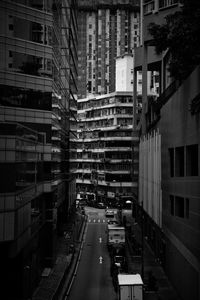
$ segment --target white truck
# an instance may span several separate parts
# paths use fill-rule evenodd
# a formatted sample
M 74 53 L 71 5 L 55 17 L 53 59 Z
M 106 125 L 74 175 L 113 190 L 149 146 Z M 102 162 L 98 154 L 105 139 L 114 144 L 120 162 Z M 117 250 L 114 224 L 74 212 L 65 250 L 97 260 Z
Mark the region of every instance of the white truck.
M 143 282 L 141 278 L 140 274 L 118 274 L 118 288 L 119 286 L 118 293 L 118 300 L 143 300 Z
M 125 244 L 125 228 L 122 226 L 115 225 L 111 224 L 113 225 L 108 225 L 107 230 L 107 242 L 108 246 L 115 246 L 119 245 L 124 246 Z

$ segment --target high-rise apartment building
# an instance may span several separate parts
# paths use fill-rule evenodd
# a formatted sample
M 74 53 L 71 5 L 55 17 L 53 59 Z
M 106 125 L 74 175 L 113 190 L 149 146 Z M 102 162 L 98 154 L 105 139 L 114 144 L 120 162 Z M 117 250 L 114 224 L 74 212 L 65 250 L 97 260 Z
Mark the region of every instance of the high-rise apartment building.
M 76 0 L 50 1 L 31 0 L 7 1 L 1 0 L 0 5 L 0 163 L 2 179 L 0 185 L 0 242 L 1 292 L 5 299 L 25 299 L 29 298 L 45 267 L 51 268 L 54 262 L 56 233 L 62 231 L 62 224 L 66 221 L 67 216 L 74 207 L 76 194 L 75 189 L 75 179 L 70 169 L 69 158 L 74 152 L 71 139 L 76 133 L 76 93 L 77 55 L 76 51 L 77 39 Z
M 111 203 L 113 206 L 120 203 L 124 199 L 132 198 L 133 194 L 137 196 L 138 182 L 138 144 L 139 142 L 138 131 L 133 131 L 132 125 L 133 113 L 133 98 L 131 92 L 116 92 L 95 97 L 90 97 L 78 100 L 78 117 L 79 119 L 78 126 L 77 161 L 78 165 L 77 172 L 77 191 L 86 195 L 89 200 L 91 195 L 95 195 L 98 202 Z
M 108 0 L 100 0 L 92 1 L 78 0 L 78 32 L 79 36 L 78 57 L 78 98 L 84 98 L 91 94 L 97 94 L 95 95 L 110 93 L 115 91 L 115 57 L 123 55 L 132 52 L 133 48 L 139 45 L 140 28 L 139 23 L 139 1 L 121 0 L 112 1 Z
M 133 55 L 126 54 L 116 58 L 116 77 L 115 79 L 116 91 L 113 93 L 95 96 L 91 95 L 86 98 L 78 99 L 78 129 L 77 152 L 77 159 L 73 160 L 77 162 L 77 193 L 89 200 L 95 199 L 99 202 L 109 203 L 113 205 L 124 204 L 123 200 L 128 199 L 137 198 L 138 192 L 138 172 L 139 168 L 138 159 L 139 132 L 138 128 L 141 111 L 141 74 L 138 74 L 137 79 L 135 96 L 135 113 L 133 110 Z M 149 71 L 148 82 L 148 95 L 152 100 L 156 97 L 154 91 L 151 87 L 151 74 Z

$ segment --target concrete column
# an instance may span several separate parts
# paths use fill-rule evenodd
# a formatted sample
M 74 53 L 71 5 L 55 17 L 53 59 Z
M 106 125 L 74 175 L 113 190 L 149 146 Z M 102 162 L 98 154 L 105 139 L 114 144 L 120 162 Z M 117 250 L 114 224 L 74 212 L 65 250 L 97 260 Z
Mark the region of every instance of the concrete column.
M 142 73 L 142 134 L 143 136 L 146 132 L 146 123 L 145 114 L 147 106 L 147 69 L 147 61 L 148 47 L 144 42 L 143 47 L 143 56 Z

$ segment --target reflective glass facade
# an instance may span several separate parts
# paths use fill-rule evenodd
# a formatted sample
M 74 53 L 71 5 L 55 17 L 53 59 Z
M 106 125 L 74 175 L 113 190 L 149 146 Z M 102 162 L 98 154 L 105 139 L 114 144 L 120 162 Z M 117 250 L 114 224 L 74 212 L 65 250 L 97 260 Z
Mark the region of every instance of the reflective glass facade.
M 76 138 L 76 114 L 77 109 L 76 98 L 77 55 L 76 51 L 77 43 L 76 1 L 70 0 L 57 1 L 37 0 L 20 0 L 16 1 L 0 1 L 0 168 L 4 177 L 0 185 L 0 244 L 1 264 L 4 275 L 5 288 L 9 278 L 17 288 L 12 291 L 21 299 L 27 299 L 31 294 L 39 279 L 43 267 L 51 267 L 54 262 L 55 254 L 55 241 L 56 231 L 62 230 L 62 222 L 66 221 L 69 214 L 75 204 L 76 193 L 75 188 L 75 177 L 70 170 L 70 153 L 77 154 L 72 143 L 72 151 L 70 137 Z M 27 279 L 31 282 L 30 286 L 23 287 L 22 282 Z M 25 271 L 29 265 L 29 272 Z

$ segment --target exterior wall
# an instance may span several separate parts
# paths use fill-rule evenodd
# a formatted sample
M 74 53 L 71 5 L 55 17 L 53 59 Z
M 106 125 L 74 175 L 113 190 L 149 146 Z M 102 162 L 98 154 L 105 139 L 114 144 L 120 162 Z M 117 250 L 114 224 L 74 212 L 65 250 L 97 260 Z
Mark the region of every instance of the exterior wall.
M 191 102 L 200 91 L 199 88 L 200 70 L 198 67 L 193 73 L 182 85 L 161 110 L 160 130 L 162 137 L 162 181 L 163 203 L 163 229 L 169 241 L 166 266 L 167 272 L 174 283 L 183 299 L 199 299 L 199 281 L 200 277 L 199 268 L 200 247 L 199 236 L 199 228 L 200 212 L 199 208 L 200 192 L 199 182 L 200 170 L 200 123 L 198 114 L 192 115 L 189 109 Z M 174 176 L 170 176 L 170 164 L 169 149 L 177 149 L 177 147 L 184 147 L 185 162 L 181 162 L 184 169 L 183 177 L 176 175 L 176 168 Z M 196 155 L 197 172 L 195 176 L 187 175 L 187 171 L 191 164 L 187 160 L 187 147 L 190 145 L 198 145 L 198 151 Z M 176 214 L 176 206 L 173 214 L 171 210 L 172 208 L 170 202 L 173 196 L 177 197 L 181 197 L 182 204 L 184 208 L 184 212 L 182 216 Z M 174 265 L 178 271 L 179 275 L 178 278 Z M 175 151 L 175 166 L 177 160 Z M 189 277 L 191 280 L 184 280 Z M 186 198 L 188 202 L 186 207 Z
M 123 56 L 118 58 L 116 58 L 116 91 L 123 91 L 132 92 L 133 90 L 133 67 L 133 58 L 134 57 L 125 55 L 123 58 Z
M 79 136 L 77 148 L 77 160 L 78 164 L 77 173 L 77 191 L 86 193 L 95 194 L 99 201 L 109 202 L 110 201 L 116 204 L 125 196 L 132 197 L 133 190 L 137 195 L 138 161 L 138 131 L 132 132 L 132 93 L 117 93 L 88 98 L 79 100 Z M 134 151 L 134 160 L 132 165 L 132 151 Z
M 143 207 L 145 211 L 158 226 L 162 227 L 162 203 L 161 180 L 161 135 L 157 132 L 153 132 L 152 135 L 148 135 L 140 139 L 139 154 L 139 202 Z
M 77 26 L 75 10 L 76 2 L 66 0 L 52 5 L 52 1 L 0 1 L 0 123 L 1 129 L 0 160 L 1 170 L 6 173 L 0 187 L 0 226 L 1 282 L 7 296 L 11 298 L 28 299 L 39 280 L 44 267 L 50 267 L 54 264 L 55 254 L 56 231 L 62 227 L 60 212 L 65 213 L 62 221 L 66 221 L 70 209 L 75 206 L 75 175 L 70 170 L 69 158 L 70 138 L 69 132 L 76 136 L 76 116 L 77 106 L 74 94 L 78 92 L 76 87 L 77 59 L 76 47 L 77 43 Z M 68 192 L 71 188 L 73 192 L 69 197 Z M 10 284 L 14 288 L 10 290 Z
M 40 156 L 32 158 L 36 165 L 35 175 L 37 178 L 36 182 L 29 182 L 29 178 L 21 178 L 25 181 L 18 187 L 17 177 L 13 175 L 14 185 L 9 187 L 3 191 L 5 198 L 11 191 L 15 200 L 14 210 L 19 199 L 23 198 L 24 189 L 26 189 L 26 200 L 22 200 L 18 207 L 19 210 L 25 209 L 23 202 L 26 201 L 26 210 L 27 218 L 31 218 L 31 207 L 35 208 L 32 202 L 38 196 L 35 188 L 31 185 L 36 184 L 36 190 L 40 188 L 40 193 L 44 192 L 43 185 L 44 180 L 40 164 L 48 165 L 51 159 L 51 104 L 52 76 L 51 68 L 52 58 L 52 50 L 49 30 L 50 31 L 52 24 L 52 17 L 50 13 L 38 10 L 11 2 L 1 1 L 1 35 L 0 50 L 4 59 L 0 61 L 1 107 L 1 122 L 5 123 L 10 122 L 23 124 L 27 127 L 29 131 L 36 130 L 44 135 L 46 150 L 41 151 Z M 16 244 L 11 247 L 12 256 L 16 256 L 28 242 L 31 237 L 31 233 L 24 238 L 19 234 L 11 239 L 14 243 L 14 239 L 19 239 Z M 31 158 L 28 157 L 28 147 L 25 149 L 27 156 L 16 159 L 17 155 L 17 148 L 13 147 L 13 153 L 12 164 L 17 163 L 22 166 L 23 162 L 28 173 Z M 44 40 L 43 29 L 43 25 L 48 33 L 46 43 Z M 23 227 L 24 231 L 30 231 L 30 224 L 25 222 L 27 228 Z M 21 214 L 19 214 L 16 225 L 20 226 Z M 7 157 L 9 150 L 7 143 L 4 150 Z M 11 135 L 18 136 L 18 132 L 13 131 Z M 37 35 L 34 35 L 34 28 L 38 29 Z M 50 170 L 46 175 L 50 181 Z M 1 216 L 6 218 L 5 211 Z M 9 172 L 9 168 L 7 164 L 7 175 Z M 24 32 L 21 28 L 25 28 Z M 4 133 L 6 136 L 6 129 Z
M 83 2 L 79 2 L 79 13 L 80 19 L 78 17 L 80 42 L 78 47 L 79 57 L 79 75 L 78 98 L 82 98 L 86 97 L 90 94 L 103 94 L 110 93 L 115 91 L 115 57 L 126 54 L 131 53 L 132 49 L 139 44 L 139 7 L 130 1 L 124 6 L 116 2 L 111 5 L 107 3 L 102 4 L 94 2 L 93 3 Z
M 162 1 L 156 0 L 150 1 L 152 0 L 142 2 L 144 3 L 143 8 L 144 16 L 145 16 L 143 24 L 143 37 L 146 42 L 150 41 L 153 39 L 152 38 L 148 31 L 148 27 L 149 23 L 153 23 L 162 24 L 165 22 L 165 18 L 168 14 L 172 14 L 178 10 L 179 9 L 180 9 L 181 4 L 181 0 L 170 0 Z
M 136 80 L 136 86 L 137 92 L 136 90 L 137 95 L 141 95 L 142 93 L 142 73 L 141 71 L 137 71 L 135 78 L 133 78 L 133 67 L 134 63 L 133 60 L 133 56 L 129 54 L 127 54 L 116 58 L 116 72 L 115 77 L 116 87 L 116 91 L 133 92 L 133 81 Z M 159 74 L 159 73 L 155 71 L 148 71 L 147 78 L 147 94 L 150 95 L 158 96 L 159 82 L 156 82 L 155 78 L 160 75 Z
M 150 212 L 143 211 L 140 205 L 138 206 L 139 216 L 144 224 L 144 232 L 157 256 L 160 260 L 170 280 L 183 300 L 191 298 L 197 300 L 200 296 L 200 278 L 199 251 L 200 247 L 199 238 L 199 200 L 200 196 L 199 179 L 200 166 L 199 161 L 200 126 L 199 121 L 199 95 L 200 93 L 198 84 L 200 75 L 199 67 L 183 82 L 171 82 L 171 78 L 167 78 L 167 55 L 156 56 L 151 45 L 152 39 L 148 32 L 148 27 L 149 23 L 154 22 L 158 24 L 163 24 L 165 16 L 179 10 L 181 1 L 145 1 L 143 8 L 144 10 L 144 21 L 142 25 L 143 30 L 143 47 L 137 49 L 136 54 L 136 62 L 135 66 L 138 71 L 142 65 L 144 79 L 142 91 L 143 92 L 142 133 L 144 136 L 158 130 L 161 136 L 161 178 L 162 200 L 162 222 L 159 226 L 154 222 Z M 160 70 L 161 81 L 160 95 L 156 101 L 147 97 L 147 69 L 152 71 L 153 67 Z M 151 195 L 146 195 L 148 201 L 151 202 Z

